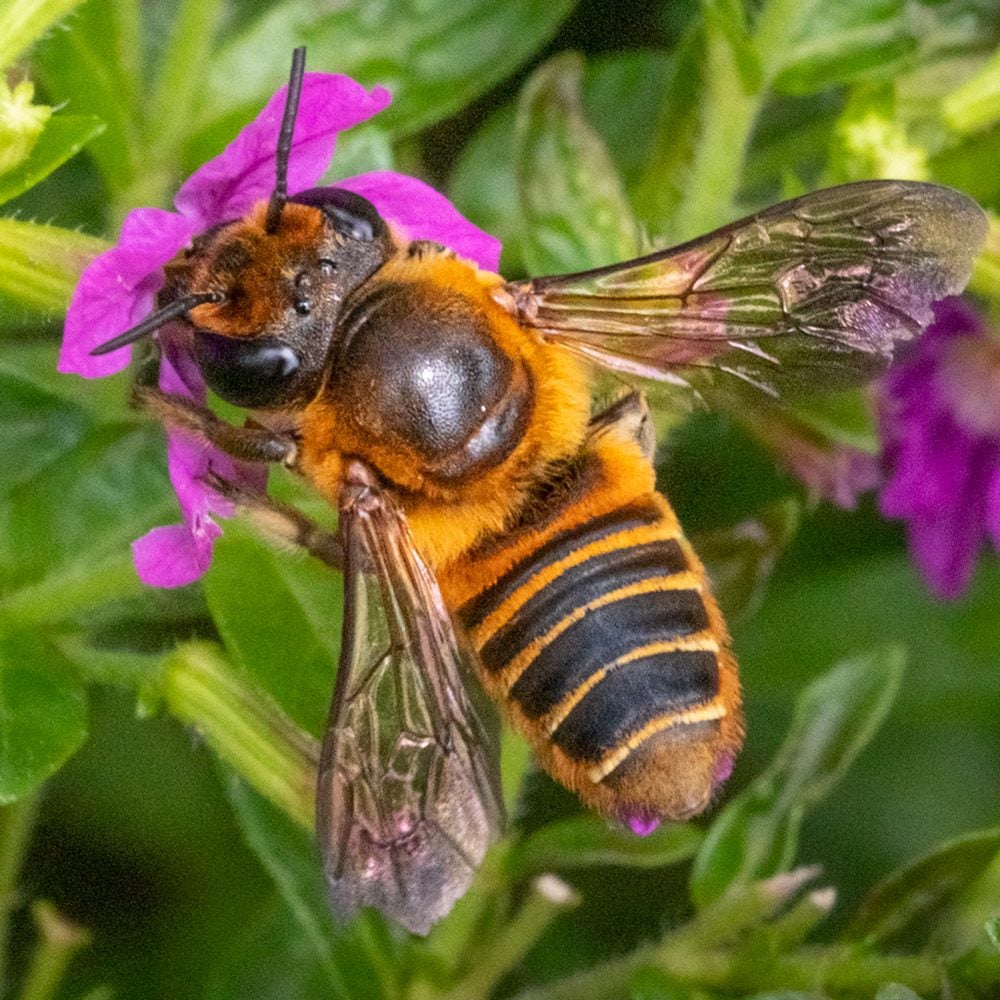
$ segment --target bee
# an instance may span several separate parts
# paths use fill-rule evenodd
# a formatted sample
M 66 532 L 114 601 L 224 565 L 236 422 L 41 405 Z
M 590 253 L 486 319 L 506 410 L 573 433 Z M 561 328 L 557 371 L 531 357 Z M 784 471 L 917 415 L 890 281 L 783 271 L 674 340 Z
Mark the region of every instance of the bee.
M 478 693 L 484 689 L 531 745 L 541 765 L 592 809 L 639 832 L 704 810 L 731 769 L 744 732 L 737 664 L 708 578 L 667 500 L 655 488 L 650 422 L 643 397 L 634 391 L 595 416 L 590 410 L 595 368 L 693 385 L 709 377 L 770 396 L 859 384 L 885 369 L 896 342 L 920 334 L 933 301 L 963 289 L 986 227 L 974 201 L 945 187 L 896 180 L 850 184 L 787 201 L 676 248 L 582 273 L 508 282 L 431 243 L 403 240 L 363 197 L 334 187 L 287 195 L 286 175 L 305 50 L 296 50 L 270 200 L 199 236 L 168 265 L 154 315 L 94 351 L 103 354 L 153 333 L 183 345 L 215 394 L 253 414 L 246 427 L 231 426 L 185 399 L 146 389 L 142 400 L 158 417 L 245 461 L 282 463 L 312 484 L 340 512 L 337 532 L 327 532 L 295 510 L 215 477 L 211 483 L 251 515 L 266 534 L 298 544 L 346 575 L 342 649 L 318 777 L 317 829 L 332 905 L 344 918 L 369 905 L 420 935 L 452 908 L 503 824 L 496 732 Z

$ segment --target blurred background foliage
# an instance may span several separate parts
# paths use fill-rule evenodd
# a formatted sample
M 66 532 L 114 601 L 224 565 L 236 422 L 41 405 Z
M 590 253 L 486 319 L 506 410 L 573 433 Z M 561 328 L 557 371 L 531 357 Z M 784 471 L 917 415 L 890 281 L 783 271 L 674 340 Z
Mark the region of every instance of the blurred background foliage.
M 8 97 L 24 114 L 0 123 L 0 202 L 0 764 L 0 995 L 14 997 L 553 997 L 874 996 L 997 996 L 1000 976 L 1000 566 L 989 556 L 961 601 L 934 600 L 909 562 L 900 526 L 882 521 L 870 495 L 849 511 L 815 500 L 732 415 L 698 412 L 683 421 L 675 399 L 663 399 L 659 479 L 715 573 L 732 622 L 746 690 L 750 737 L 720 807 L 696 823 L 665 828 L 643 841 L 607 828 L 529 766 L 515 739 L 505 744 L 505 787 L 517 821 L 455 913 L 424 942 L 401 937 L 372 914 L 338 929 L 327 916 L 309 832 L 310 780 L 338 648 L 340 582 L 323 568 L 266 548 L 241 525 L 229 524 L 204 584 L 171 593 L 143 588 L 134 577 L 128 543 L 152 525 L 176 519 L 159 429 L 126 407 L 127 378 L 90 382 L 54 373 L 61 317 L 80 270 L 136 204 L 168 205 L 178 181 L 226 143 L 285 79 L 291 47 L 307 43 L 310 67 L 389 87 L 391 109 L 342 139 L 330 178 L 386 167 L 419 174 L 447 192 L 473 220 L 503 238 L 505 275 L 583 269 L 696 235 L 754 208 L 832 182 L 891 176 L 947 182 L 1000 211 L 1000 2 L 996 0 L 620 0 L 510 0 L 287 2 L 88 0 L 1 0 L 0 53 Z M 828 446 L 877 447 L 861 395 L 801 413 Z M 995 224 L 972 284 L 983 310 L 1000 314 L 1000 244 Z M 277 476 L 275 491 L 325 517 L 303 488 Z

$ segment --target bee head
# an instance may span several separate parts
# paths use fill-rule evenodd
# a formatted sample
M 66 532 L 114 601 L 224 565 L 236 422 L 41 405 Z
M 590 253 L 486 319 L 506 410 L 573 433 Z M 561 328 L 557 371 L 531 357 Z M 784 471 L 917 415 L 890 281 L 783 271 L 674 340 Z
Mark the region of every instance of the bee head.
M 334 332 L 346 298 L 384 263 L 394 246 L 387 226 L 370 202 L 346 190 L 316 189 L 286 201 L 274 231 L 267 229 L 268 202 L 259 204 L 243 219 L 209 231 L 167 269 L 167 282 L 157 302 L 163 310 L 174 302 L 211 292 L 212 298 L 188 308 L 185 316 L 193 331 L 193 353 L 208 386 L 234 405 L 255 408 L 283 407 L 312 397 L 319 387 Z
M 336 323 L 346 297 L 380 267 L 393 250 L 389 228 L 369 201 L 351 192 L 335 188 L 313 189 L 289 199 L 286 189 L 287 168 L 304 69 L 304 48 L 295 51 L 276 157 L 276 184 L 269 200 L 256 205 L 244 218 L 224 223 L 204 232 L 166 268 L 166 282 L 157 299 L 157 311 L 142 323 L 94 349 L 93 354 L 103 354 L 133 342 L 174 321 L 181 320 L 191 332 L 193 354 L 209 387 L 230 403 L 248 408 L 279 408 L 309 399 L 319 388 Z

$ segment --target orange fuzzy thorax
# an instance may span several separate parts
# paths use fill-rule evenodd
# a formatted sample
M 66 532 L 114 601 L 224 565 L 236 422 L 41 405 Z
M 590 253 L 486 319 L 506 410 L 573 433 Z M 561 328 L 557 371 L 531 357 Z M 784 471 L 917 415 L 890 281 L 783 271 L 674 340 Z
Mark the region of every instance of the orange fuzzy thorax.
M 340 492 L 343 455 L 362 458 L 400 488 L 398 495 L 417 546 L 434 569 L 456 560 L 483 538 L 503 531 L 519 516 L 525 497 L 551 464 L 577 453 L 585 435 L 589 416 L 589 387 L 581 366 L 567 351 L 542 339 L 536 332 L 521 327 L 491 295 L 501 279 L 447 254 L 410 258 L 401 253 L 383 265 L 378 280 L 421 283 L 432 296 L 436 287 L 458 293 L 488 317 L 496 342 L 507 356 L 523 365 L 533 382 L 534 406 L 520 442 L 501 464 L 445 486 L 424 475 L 412 456 L 374 441 L 331 401 L 321 398 L 306 408 L 302 418 L 302 470 L 335 505 Z

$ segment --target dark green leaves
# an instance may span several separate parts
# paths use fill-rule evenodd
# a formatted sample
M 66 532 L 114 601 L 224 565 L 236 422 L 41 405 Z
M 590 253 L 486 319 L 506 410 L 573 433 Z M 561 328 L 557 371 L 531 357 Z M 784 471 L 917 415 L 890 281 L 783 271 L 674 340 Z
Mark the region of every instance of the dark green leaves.
M 509 73 L 549 38 L 572 7 L 570 0 L 542 4 L 519 0 L 499 6 L 487 0 L 432 0 L 415 10 L 408 4 L 371 4 L 358 0 L 329 7 L 301 0 L 276 6 L 225 43 L 214 57 L 199 119 L 204 127 L 226 116 L 251 114 L 287 75 L 288 54 L 296 44 L 308 44 L 311 68 L 347 73 L 367 85 L 383 84 L 393 92 L 393 104 L 375 126 L 396 135 L 409 134 L 455 111 Z
M 0 806 L 27 795 L 58 769 L 83 741 L 86 733 L 86 702 L 83 690 L 64 662 L 40 640 L 19 636 L 0 639 Z
M 849 0 L 841 3 L 811 3 L 807 16 L 798 19 L 799 30 L 787 42 L 776 84 L 777 88 L 788 93 L 803 93 L 864 79 L 890 79 L 914 65 L 918 58 L 929 60 L 963 43 L 981 47 L 988 51 L 991 40 L 995 45 L 997 28 L 997 6 L 992 0 L 971 4 L 949 0 L 934 3 L 927 0 Z
M 509 868 L 520 875 L 558 869 L 607 865 L 629 868 L 654 868 L 682 861 L 695 853 L 701 840 L 701 834 L 696 828 L 681 824 L 666 825 L 647 837 L 638 837 L 624 830 L 613 827 L 600 817 L 589 815 L 575 817 L 546 825 L 517 844 L 508 861 Z
M 903 657 L 899 648 L 887 648 L 847 661 L 813 683 L 799 698 L 792 724 L 783 745 L 770 767 L 728 805 L 712 826 L 697 857 L 691 881 L 692 897 L 701 907 L 719 897 L 728 886 L 768 876 L 789 868 L 795 857 L 798 835 L 805 811 L 826 796 L 874 734 L 890 709 L 902 679 Z
M 82 149 L 85 144 L 105 130 L 101 119 L 91 115 L 56 115 L 46 125 L 34 148 L 25 160 L 15 169 L 0 176 L 0 204 L 20 195 L 43 179 Z
M 521 94 L 514 133 L 514 148 L 520 204 L 528 236 L 522 248 L 529 273 L 544 274 L 583 270 L 638 255 L 638 231 L 609 155 L 602 141 L 585 119 L 580 105 L 581 61 L 569 55 L 552 60 L 536 72 Z
M 851 936 L 870 944 L 891 942 L 898 939 L 907 931 L 914 931 L 928 920 L 946 933 L 955 917 L 954 905 L 962 892 L 984 874 L 1000 853 L 1000 830 L 993 829 L 964 835 L 940 845 L 924 856 L 895 873 L 870 892 L 855 915 L 849 930 Z

